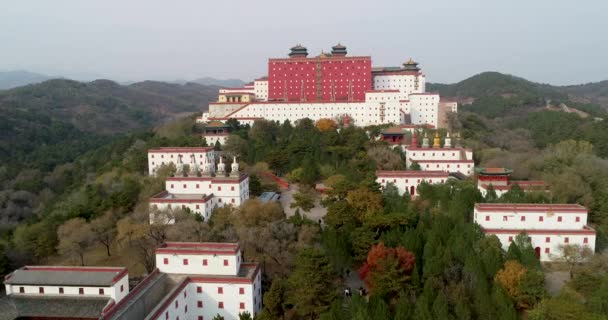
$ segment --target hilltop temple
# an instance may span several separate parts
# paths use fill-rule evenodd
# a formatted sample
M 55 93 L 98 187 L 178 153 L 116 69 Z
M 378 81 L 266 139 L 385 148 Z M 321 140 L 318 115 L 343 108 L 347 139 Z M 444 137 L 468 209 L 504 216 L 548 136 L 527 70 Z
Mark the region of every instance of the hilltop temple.
M 315 120 L 326 118 L 359 126 L 376 125 L 390 123 L 399 124 L 427 125 L 438 128 L 447 126 L 447 113 L 457 112 L 457 103 L 451 100 L 442 99 L 439 94 L 426 92 L 426 77 L 416 62 L 410 59 L 398 67 L 372 67 L 372 60 L 370 56 L 349 56 L 345 46 L 339 44 L 332 47 L 331 52 L 322 52 L 316 56 L 309 58 L 307 48 L 300 45 L 293 47 L 287 57 L 268 59 L 268 75 L 257 79 L 243 87 L 219 89 L 218 101 L 209 104 L 209 111 L 204 113 L 197 121 L 203 123 L 211 121 L 235 119 L 245 124 L 252 124 L 257 118 L 282 122 L 288 120 L 292 122 L 304 118 Z

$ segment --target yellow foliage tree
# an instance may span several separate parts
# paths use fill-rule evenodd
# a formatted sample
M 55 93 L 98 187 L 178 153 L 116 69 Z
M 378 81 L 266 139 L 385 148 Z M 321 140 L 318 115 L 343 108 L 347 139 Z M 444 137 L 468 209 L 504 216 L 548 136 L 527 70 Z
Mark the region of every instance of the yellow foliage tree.
M 325 132 L 329 131 L 334 130 L 337 128 L 337 124 L 334 120 L 326 118 L 322 118 L 318 120 L 317 119 L 316 126 L 321 132 Z
M 519 285 L 526 273 L 527 269 L 517 261 L 513 260 L 505 261 L 504 267 L 498 271 L 495 277 L 495 281 L 501 285 L 506 291 L 511 298 L 516 298 L 519 294 Z

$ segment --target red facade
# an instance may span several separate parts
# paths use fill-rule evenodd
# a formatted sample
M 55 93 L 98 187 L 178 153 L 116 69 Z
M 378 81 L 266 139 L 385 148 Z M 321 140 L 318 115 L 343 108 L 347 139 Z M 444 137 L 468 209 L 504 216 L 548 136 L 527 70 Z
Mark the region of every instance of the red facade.
M 269 59 L 268 68 L 268 100 L 307 101 L 365 101 L 365 91 L 372 89 L 371 64 L 371 57 L 365 56 L 358 57 L 336 56 L 320 56 L 311 58 L 299 57 L 280 59 Z

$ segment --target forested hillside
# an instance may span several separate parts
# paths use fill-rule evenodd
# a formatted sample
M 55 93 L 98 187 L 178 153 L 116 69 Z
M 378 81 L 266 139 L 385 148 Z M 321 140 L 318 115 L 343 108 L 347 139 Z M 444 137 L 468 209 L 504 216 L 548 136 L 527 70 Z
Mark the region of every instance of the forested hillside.
M 125 86 L 106 80 L 99 80 L 88 83 L 83 83 L 70 80 L 51 80 L 35 85 L 30 85 L 6 91 L 0 91 L 0 132 L 0 186 L 6 178 L 14 177 L 22 170 L 27 168 L 45 171 L 52 170 L 55 165 L 70 161 L 80 154 L 108 142 L 109 136 L 152 127 L 178 115 L 202 111 L 209 101 L 216 98 L 217 88 L 191 84 L 179 85 L 148 81 Z
M 608 121 L 542 109 L 545 99 L 567 99 L 546 86 L 492 73 L 485 80 L 495 79 L 495 85 L 481 84 L 449 85 L 439 89 L 460 97 L 472 97 L 477 101 L 450 118 L 450 132 L 461 132 L 464 146 L 474 149 L 476 166 L 514 168 L 513 178 L 545 180 L 551 191 L 526 193 L 515 187 L 500 198 L 490 192 L 482 198 L 473 179 L 420 186 L 418 197 L 400 196 L 395 188 L 381 189 L 375 181 L 375 170 L 404 170 L 404 154 L 376 138 L 381 127 L 340 127 L 331 121 L 301 120 L 295 123 L 258 120 L 251 127 L 228 121 L 233 133 L 221 148 L 225 152 L 238 155 L 242 170 L 251 175 L 250 190 L 252 196 L 278 187 L 262 178 L 268 171 L 282 176 L 300 189 L 293 197 L 298 213 L 288 218 L 279 204 L 248 200 L 241 208 L 217 208 L 209 221 L 203 221 L 180 207 L 169 210 L 176 220 L 176 225 L 150 224 L 148 198 L 164 188 L 164 178 L 174 173 L 175 167 L 164 167 L 156 178 L 146 175 L 146 149 L 162 146 L 199 146 L 203 143 L 193 116 L 181 118 L 152 129 L 143 129 L 189 108 L 177 102 L 170 104 L 171 113 L 154 112 L 147 116 L 128 118 L 139 123 L 110 131 L 97 131 L 83 119 L 62 113 L 66 105 L 77 105 L 68 92 L 84 92 L 82 101 L 98 101 L 86 110 L 105 111 L 103 100 L 77 83 L 67 82 L 58 93 L 39 92 L 48 101 L 72 101 L 47 107 L 38 106 L 48 123 L 32 115 L 34 123 L 45 124 L 52 139 L 47 150 L 35 140 L 45 138 L 46 133 L 28 137 L 22 129 L 12 131 L 14 147 L 20 148 L 17 141 L 34 148 L 1 167 L 0 216 L 0 274 L 28 263 L 51 264 L 124 265 L 134 277 L 154 269 L 153 250 L 164 241 L 191 241 L 240 242 L 245 258 L 263 264 L 264 308 L 258 319 L 322 319 L 327 320 L 370 319 L 559 319 L 606 320 L 608 292 L 608 151 Z M 572 276 L 559 294 L 552 296 L 546 289 L 547 267 L 540 264 L 526 235 L 521 235 L 504 251 L 496 237 L 486 237 L 472 219 L 472 209 L 475 202 L 544 203 L 581 203 L 589 209 L 589 224 L 597 230 L 596 255 L 584 264 L 574 263 L 569 266 Z M 105 93 L 113 113 L 147 110 L 140 101 L 188 101 L 197 97 L 197 87 L 182 88 L 176 94 L 173 85 L 149 82 L 123 87 L 105 80 L 88 84 Z M 328 189 L 321 202 L 327 212 L 321 224 L 301 216 L 318 200 L 313 188 L 321 181 Z M 342 289 L 357 275 L 369 290 L 369 296 L 344 297 Z M 21 129 L 30 123 L 22 119 L 32 113 L 8 113 Z M 50 153 L 52 144 L 66 148 L 67 155 Z M 22 107 L 12 99 L 14 109 L 34 110 L 33 104 Z M 492 99 L 501 102 L 498 109 Z
M 526 113 L 543 108 L 548 105 L 559 106 L 563 103 L 568 106 L 599 117 L 605 116 L 608 109 L 607 99 L 602 101 L 600 97 L 606 98 L 605 94 L 608 89 L 606 82 L 594 83 L 576 86 L 562 87 L 536 83 L 517 77 L 496 72 L 485 72 L 453 84 L 427 84 L 427 90 L 439 92 L 442 96 L 455 97 L 461 101 L 472 102 L 467 108 L 471 111 L 491 117 L 507 116 L 518 113 Z

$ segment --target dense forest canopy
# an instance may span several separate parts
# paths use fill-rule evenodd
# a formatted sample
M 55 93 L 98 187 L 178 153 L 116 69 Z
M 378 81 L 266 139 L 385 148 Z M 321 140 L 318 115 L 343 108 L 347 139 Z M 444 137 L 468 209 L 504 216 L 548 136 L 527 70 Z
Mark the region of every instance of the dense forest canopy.
M 608 139 L 604 121 L 559 111 L 537 110 L 548 99 L 569 99 L 541 86 L 515 78 L 478 88 L 452 89 L 455 95 L 506 99 L 498 113 L 490 102 L 488 111 L 477 112 L 481 105 L 460 106 L 460 112 L 450 118 L 450 131 L 462 133 L 464 144 L 474 150 L 476 166 L 504 166 L 514 169 L 513 178 L 545 180 L 552 192 L 527 194 L 517 187 L 500 198 L 490 192 L 482 198 L 473 179 L 436 185 L 423 184 L 416 199 L 399 195 L 395 187 L 381 188 L 375 181 L 375 170 L 404 170 L 404 154 L 375 139 L 381 127 L 359 128 L 306 119 L 281 123 L 261 120 L 248 127 L 229 120 L 232 133 L 220 151 L 238 155 L 243 170 L 250 174 L 251 195 L 280 188 L 261 173 L 272 172 L 297 185 L 300 191 L 294 195 L 296 214 L 288 218 L 278 204 L 249 200 L 242 207 L 216 209 L 209 221 L 203 221 L 186 210 L 176 209 L 169 213 L 177 217 L 175 226 L 149 225 L 148 197 L 164 189 L 164 178 L 176 170 L 170 166 L 162 169 L 157 177 L 147 177 L 147 149 L 162 146 L 199 146 L 204 144 L 193 115 L 156 127 L 114 136 L 77 126 L 78 118 L 63 121 L 58 113 L 45 114 L 44 125 L 57 121 L 66 128 L 46 128 L 52 132 L 30 137 L 31 143 L 12 164 L 0 167 L 1 190 L 0 195 L 0 274 L 28 263 L 58 263 L 126 265 L 134 276 L 154 269 L 151 252 L 164 241 L 239 241 L 246 259 L 260 262 L 264 268 L 264 308 L 258 319 L 606 319 L 608 292 L 608 167 Z M 496 237 L 487 237 L 472 221 L 472 209 L 475 202 L 557 202 L 580 203 L 588 207 L 590 224 L 598 230 L 597 254 L 584 264 L 572 263 L 571 278 L 558 295 L 547 293 L 544 274 L 548 268 L 538 263 L 526 234 L 521 235 L 504 251 Z M 329 190 L 320 202 L 327 212 L 322 225 L 303 216 L 319 198 L 312 188 L 321 181 Z M 341 292 L 357 277 L 369 294 L 345 297 Z M 61 158 L 43 150 L 42 137 L 71 155 Z M 162 96 L 165 84 L 144 83 L 134 90 L 151 90 Z M 131 90 L 103 81 L 92 83 L 98 90 Z M 501 86 L 530 93 L 515 99 L 501 90 Z M 76 83 L 69 84 L 56 95 L 70 94 L 60 92 L 84 90 Z M 30 112 L 12 115 L 24 125 Z M 183 91 L 179 99 L 190 100 L 197 95 Z M 18 165 L 24 159 L 34 159 L 27 165 Z M 23 139 L 22 133 L 14 133 L 13 139 Z M 0 112 L 6 102 L 0 95 Z

